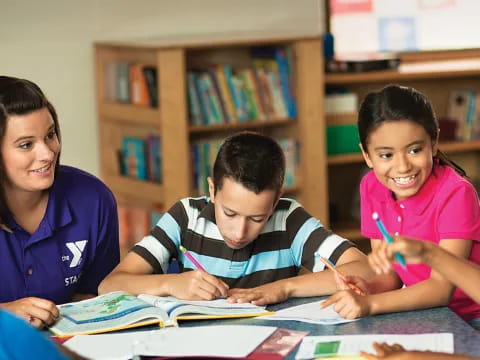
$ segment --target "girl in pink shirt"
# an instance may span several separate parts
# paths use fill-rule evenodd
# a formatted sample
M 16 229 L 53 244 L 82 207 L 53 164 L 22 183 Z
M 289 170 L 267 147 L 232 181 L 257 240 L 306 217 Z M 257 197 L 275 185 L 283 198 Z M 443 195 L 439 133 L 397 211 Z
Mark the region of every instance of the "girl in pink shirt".
M 366 163 L 373 170 L 364 176 L 360 185 L 361 207 L 361 233 L 371 239 L 372 253 L 369 259 L 374 259 L 384 240 L 372 217 L 372 213 L 376 211 L 390 233 L 435 244 L 460 258 L 465 258 L 480 265 L 480 206 L 477 193 L 472 184 L 465 179 L 465 172 L 457 165 L 448 159 L 438 148 L 439 128 L 431 104 L 423 94 L 412 88 L 390 85 L 378 91 L 368 94 L 360 107 L 358 122 L 362 151 Z M 393 271 L 378 274 L 375 278 L 367 282 L 357 277 L 349 279 L 369 292 L 365 297 L 348 290 L 342 290 L 333 295 L 323 305 L 335 304 L 335 310 L 344 318 L 354 318 L 382 313 L 414 310 L 448 305 L 455 312 L 475 326 L 475 319 L 480 319 L 480 305 L 447 280 L 437 269 L 432 269 L 426 264 L 408 263 L 405 269 L 395 262 Z

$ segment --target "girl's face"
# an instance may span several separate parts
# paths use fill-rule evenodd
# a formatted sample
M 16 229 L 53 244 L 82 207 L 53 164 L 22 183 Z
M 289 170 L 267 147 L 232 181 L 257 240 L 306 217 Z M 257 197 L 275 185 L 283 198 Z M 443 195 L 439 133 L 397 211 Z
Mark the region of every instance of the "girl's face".
M 437 149 L 437 140 L 433 144 L 430 137 L 422 126 L 408 120 L 403 120 L 399 121 L 386 121 L 369 134 L 367 149 L 362 149 L 363 155 L 368 166 L 373 169 L 378 180 L 385 186 L 393 192 L 397 200 L 402 200 L 411 197 L 417 193 L 428 178 L 432 171 L 433 163 L 433 157 L 436 153 Z
M 25 115 L 16 115 L 8 117 L 6 131 L 1 148 L 2 160 L 4 165 L 7 178 L 4 182 L 6 191 L 40 191 L 48 189 L 53 183 L 55 167 L 61 147 L 55 131 L 54 122 L 47 108 L 44 108 Z

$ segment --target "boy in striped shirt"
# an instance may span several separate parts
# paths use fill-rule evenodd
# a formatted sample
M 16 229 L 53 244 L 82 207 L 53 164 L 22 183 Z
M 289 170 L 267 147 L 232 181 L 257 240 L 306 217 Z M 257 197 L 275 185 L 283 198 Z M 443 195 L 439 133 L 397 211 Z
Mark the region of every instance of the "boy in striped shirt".
M 242 132 L 226 138 L 219 151 L 213 168 L 213 178 L 208 179 L 210 197 L 186 198 L 179 201 L 170 208 L 148 235 L 143 238 L 99 286 L 99 293 L 122 290 L 135 294 L 144 293 L 161 296 L 171 295 L 184 299 L 210 299 L 226 297 L 233 302 L 250 302 L 259 305 L 281 302 L 290 297 L 301 297 L 331 294 L 336 291 L 335 279 L 331 271 L 324 271 L 324 264 L 313 256 L 316 251 L 337 265 L 346 274 L 362 274 L 368 278 L 372 275 L 364 255 L 350 242 L 324 228 L 319 221 L 311 216 L 294 200 L 281 197 L 285 171 L 285 161 L 283 153 L 276 141 L 266 136 L 251 132 Z M 178 248 L 184 246 L 206 271 L 197 269 Z M 166 274 L 171 259 L 178 259 L 180 266 L 180 274 Z M 299 276 L 300 269 L 306 269 L 314 273 Z

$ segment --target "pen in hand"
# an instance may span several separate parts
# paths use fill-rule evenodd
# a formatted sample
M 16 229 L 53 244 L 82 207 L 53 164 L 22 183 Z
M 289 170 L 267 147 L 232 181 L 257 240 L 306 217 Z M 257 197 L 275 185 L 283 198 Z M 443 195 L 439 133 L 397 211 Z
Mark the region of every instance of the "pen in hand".
M 198 270 L 206 271 L 196 259 L 188 252 L 186 248 L 181 245 L 179 246 L 180 250 L 193 264 Z
M 372 213 L 372 218 L 376 223 L 378 228 L 389 245 L 393 243 L 393 239 L 386 229 L 383 223 L 380 219 L 379 215 L 376 211 Z M 405 270 L 406 268 L 406 262 L 404 258 L 400 253 L 396 252 L 395 251 L 394 255 L 396 259 Z
M 326 266 L 340 277 L 348 287 L 354 291 L 359 295 L 364 296 L 366 295 L 364 291 L 354 284 L 348 281 L 347 280 L 344 274 L 339 271 L 331 261 L 323 257 L 317 252 L 313 254 L 320 259 Z

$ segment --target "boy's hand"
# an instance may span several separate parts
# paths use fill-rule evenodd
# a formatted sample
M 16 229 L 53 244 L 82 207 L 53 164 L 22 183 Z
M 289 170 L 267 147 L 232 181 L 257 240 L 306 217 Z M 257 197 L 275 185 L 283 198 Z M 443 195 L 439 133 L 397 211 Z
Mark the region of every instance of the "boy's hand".
M 214 276 L 204 271 L 198 270 L 185 272 L 177 275 L 171 283 L 169 293 L 174 296 L 180 299 L 193 300 L 211 300 L 227 296 L 227 292 L 229 288 L 228 285 Z
M 6 303 L 0 304 L 1 307 L 14 314 L 24 319 L 34 327 L 41 328 L 45 326 L 49 326 L 56 322 L 59 316 L 59 312 L 55 304 L 49 300 L 35 297 L 27 297 Z
M 321 303 L 320 307 L 324 308 L 330 305 L 334 304 L 334 310 L 342 317 L 346 319 L 353 319 L 370 315 L 370 307 L 369 296 L 362 296 L 357 294 L 351 290 L 342 290 L 332 295 L 323 302 Z
M 385 274 L 392 271 L 392 263 L 394 260 L 394 253 L 397 252 L 403 255 L 408 263 L 420 263 L 424 262 L 426 254 L 430 245 L 430 243 L 423 241 L 410 239 L 398 236 L 392 236 L 394 240 L 393 244 L 389 244 L 385 241 L 374 248 L 368 258 L 369 263 L 373 270 L 378 274 Z
M 276 281 L 271 283 L 252 288 L 246 289 L 237 288 L 229 290 L 227 300 L 231 303 L 250 303 L 261 306 L 270 304 L 279 303 L 287 300 L 289 297 L 288 291 L 286 289 L 285 282 L 281 281 Z

